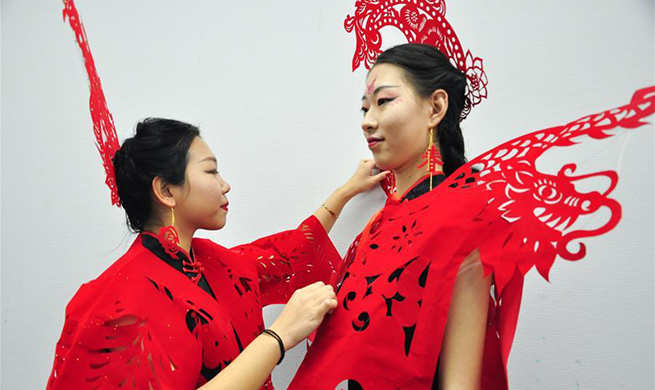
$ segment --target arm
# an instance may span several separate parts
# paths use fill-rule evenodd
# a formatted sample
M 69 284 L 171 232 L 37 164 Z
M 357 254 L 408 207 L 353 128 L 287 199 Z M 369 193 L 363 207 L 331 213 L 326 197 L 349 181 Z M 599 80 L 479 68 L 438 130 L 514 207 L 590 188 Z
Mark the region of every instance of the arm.
M 172 301 L 156 288 L 140 289 L 133 280 L 146 278 L 130 278 L 130 282 L 110 285 L 111 289 L 124 293 L 102 294 L 108 286 L 92 282 L 82 287 L 67 307 L 65 324 L 57 347 L 53 370 L 47 385 L 48 390 L 88 389 L 92 388 L 115 389 L 126 387 L 137 389 L 194 389 L 199 377 L 203 359 L 202 342 L 194 342 L 185 320 L 169 321 Z M 270 328 L 281 337 L 286 351 L 296 345 L 318 327 L 327 312 L 335 308 L 337 303 L 333 288 L 319 282 L 295 291 L 284 309 Z M 199 389 L 206 390 L 259 390 L 280 358 L 280 346 L 273 337 L 262 335 L 253 340 L 227 367 Z
M 321 207 L 319 207 L 313 215 L 319 220 L 325 231 L 329 233 L 346 203 L 347 203 L 355 196 L 360 193 L 368 191 L 385 178 L 390 172 L 384 171 L 372 176 L 372 171 L 375 167 L 374 161 L 370 159 L 362 159 L 356 171 L 353 175 L 345 184 L 334 191 Z
M 273 337 L 263 334 L 252 341 L 234 361 L 210 381 L 197 390 L 218 390 L 229 389 L 234 390 L 239 389 L 246 390 L 248 389 L 257 390 L 262 387 L 278 361 L 280 357 L 280 350 L 277 342 Z
M 320 281 L 295 291 L 282 312 L 270 328 L 282 338 L 285 350 L 292 348 L 314 331 L 322 321 L 328 310 L 334 309 L 337 305 L 335 294 L 331 286 L 327 286 Z M 263 333 L 250 343 L 236 359 L 210 381 L 197 390 L 257 390 L 262 387 L 280 358 L 280 348 L 276 339 Z
M 300 287 L 319 281 L 330 283 L 342 267 L 343 261 L 327 234 L 334 224 L 338 215 L 346 203 L 356 195 L 371 188 L 388 174 L 383 172 L 374 176 L 370 175 L 375 163 L 371 160 L 362 160 L 357 170 L 348 182 L 334 192 L 328 199 L 325 207 L 321 206 L 314 214 L 308 218 L 296 229 L 261 238 L 249 244 L 233 247 L 232 251 L 243 256 L 244 261 L 252 264 L 257 270 L 263 306 L 278 303 L 285 303 L 293 291 Z
M 491 275 L 483 279 L 483 270 L 478 251 L 475 250 L 462 262 L 453 291 L 440 357 L 439 388 L 446 390 L 469 390 L 480 389 L 484 346 L 488 307 L 490 295 Z

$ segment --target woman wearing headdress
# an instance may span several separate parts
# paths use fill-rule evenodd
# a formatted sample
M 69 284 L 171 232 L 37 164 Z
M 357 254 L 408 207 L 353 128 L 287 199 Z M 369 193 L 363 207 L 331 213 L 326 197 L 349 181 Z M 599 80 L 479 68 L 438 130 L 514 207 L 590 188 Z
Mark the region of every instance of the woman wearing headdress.
M 466 242 L 466 228 L 447 223 L 454 205 L 441 202 L 434 195 L 445 178 L 466 162 L 459 120 L 464 104 L 466 79 L 437 49 L 426 45 L 401 45 L 383 52 L 368 75 L 366 89 L 362 99 L 363 131 L 378 168 L 393 172 L 395 187 L 384 208 L 374 215 L 349 250 L 346 269 L 338 293 L 339 307 L 320 329 L 290 389 L 314 389 L 319 381 L 326 384 L 321 389 L 331 389 L 344 380 L 350 380 L 350 388 L 361 386 L 365 389 L 427 389 L 434 383 L 455 383 L 463 390 L 480 381 L 491 277 L 484 275 L 477 250 Z M 325 381 L 326 374 L 332 381 Z
M 362 129 L 378 168 L 394 173 L 385 187 L 389 196 L 383 208 L 376 213 L 350 247 L 336 290 L 338 306 L 319 327 L 315 338 L 289 389 L 352 390 L 403 389 L 507 389 L 506 364 L 516 328 L 524 274 L 534 266 L 546 278 L 556 255 L 569 260 L 578 260 L 586 254 L 583 243 L 573 252 L 566 247 L 573 240 L 602 234 L 615 227 L 620 217 L 620 204 L 607 196 L 616 187 L 617 175 L 611 171 L 574 176 L 575 164 L 565 165 L 556 176 L 537 172 L 534 161 L 550 147 L 574 145 L 573 138 L 586 134 L 597 140 L 611 135 L 604 131 L 618 127 L 635 128 L 645 124 L 641 119 L 655 111 L 655 87 L 638 91 L 630 104 L 553 128 L 537 131 L 507 142 L 467 163 L 460 123 L 462 112 L 471 106 L 466 100 L 467 76 L 433 45 L 403 44 L 382 52 L 369 72 L 362 102 Z M 566 231 L 580 215 L 593 213 L 604 206 L 612 215 L 606 224 L 595 230 Z M 607 177 L 612 185 L 604 192 L 577 193 L 573 181 L 593 176 Z
M 355 195 L 375 186 L 386 174 L 371 175 L 372 161 L 363 161 L 351 179 L 332 194 L 322 206 L 296 229 L 263 238 L 252 243 L 228 249 L 206 239 L 193 238 L 198 229 L 216 230 L 224 227 L 228 210 L 227 194 L 231 187 L 220 177 L 216 158 L 195 127 L 178 120 L 146 119 L 137 125 L 135 136 L 126 140 L 112 158 L 120 202 L 125 210 L 129 227 L 138 235 L 128 251 L 96 279 L 82 286 L 67 307 L 64 328 L 56 349 L 56 355 L 48 389 L 252 389 L 272 389 L 270 374 L 275 364 L 281 361 L 285 351 L 297 344 L 316 328 L 327 312 L 336 306 L 333 288 L 328 283 L 339 266 L 339 258 L 327 235 L 344 204 Z M 264 329 L 261 307 L 276 303 L 288 303 L 270 329 Z

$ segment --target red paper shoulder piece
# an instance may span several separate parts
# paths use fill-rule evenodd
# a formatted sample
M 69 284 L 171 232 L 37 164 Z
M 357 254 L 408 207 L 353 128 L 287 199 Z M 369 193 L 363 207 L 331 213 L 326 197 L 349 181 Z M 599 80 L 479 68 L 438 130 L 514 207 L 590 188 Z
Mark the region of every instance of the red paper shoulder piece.
M 382 40 L 380 30 L 388 26 L 396 28 L 405 36 L 408 42 L 428 44 L 436 47 L 451 60 L 452 64 L 465 74 L 467 78 L 467 98 L 460 120 L 465 119 L 472 107 L 480 103 L 483 98 L 487 98 L 487 77 L 483 67 L 483 60 L 472 55 L 470 51 L 465 52 L 453 28 L 445 17 L 446 7 L 444 0 L 360 0 L 355 3 L 356 10 L 353 16 L 348 15 L 344 23 L 345 30 L 349 32 L 355 31 L 356 37 L 356 48 L 352 63 L 352 71 L 356 70 L 362 63 L 369 70 L 381 52 Z
M 153 324 L 155 318 L 166 318 L 166 314 L 152 315 L 156 312 L 166 313 L 175 298 L 161 286 L 150 280 L 154 287 L 148 290 L 154 291 L 143 296 L 143 302 L 137 302 L 137 297 L 130 295 L 98 298 L 106 284 L 88 287 L 80 290 L 69 304 L 62 334 L 56 348 L 55 360 L 47 390 L 72 389 L 120 388 L 124 387 L 154 389 L 165 389 L 176 374 L 176 370 L 182 366 L 187 369 L 185 361 L 175 361 L 167 349 L 174 345 L 169 341 L 180 335 L 180 326 L 185 327 L 184 321 L 172 322 L 168 327 L 158 320 Z M 138 307 L 148 306 L 148 302 L 158 308 L 150 314 Z M 89 303 L 97 300 L 89 309 Z
M 579 260 L 586 255 L 586 247 L 578 240 L 603 234 L 614 228 L 621 218 L 621 205 L 609 196 L 618 183 L 618 173 L 610 170 L 574 176 L 577 166 L 574 162 L 564 165 L 555 176 L 537 171 L 536 161 L 543 153 L 554 147 L 567 147 L 582 141 L 581 135 L 593 139 L 601 139 L 613 136 L 608 131 L 618 128 L 633 129 L 646 124 L 644 119 L 655 112 L 655 86 L 636 91 L 631 101 L 626 105 L 576 120 L 566 125 L 533 132 L 507 142 L 474 159 L 451 175 L 441 186 L 458 189 L 478 191 L 489 200 L 476 219 L 490 223 L 480 249 L 482 260 L 488 272 L 494 271 L 499 290 L 513 276 L 516 267 L 523 275 L 534 265 L 546 280 L 556 255 L 568 260 Z M 605 207 L 610 213 L 610 219 L 603 225 L 593 229 L 570 229 L 581 216 L 595 213 Z M 610 183 L 607 188 L 589 192 L 578 192 L 574 185 L 576 181 L 592 177 L 606 177 Z M 573 251 L 568 247 L 574 240 L 579 244 Z
M 90 85 L 89 107 L 93 123 L 93 128 L 96 141 L 96 146 L 100 154 L 106 175 L 105 183 L 109 187 L 111 194 L 112 205 L 120 206 L 120 202 L 116 186 L 114 168 L 112 160 L 115 152 L 120 149 L 120 146 L 114 124 L 113 118 L 107 107 L 107 105 L 102 87 L 89 46 L 84 28 L 73 0 L 63 0 L 64 4 L 63 16 L 64 20 L 68 19 L 69 23 L 75 34 L 76 40 L 82 53 Z

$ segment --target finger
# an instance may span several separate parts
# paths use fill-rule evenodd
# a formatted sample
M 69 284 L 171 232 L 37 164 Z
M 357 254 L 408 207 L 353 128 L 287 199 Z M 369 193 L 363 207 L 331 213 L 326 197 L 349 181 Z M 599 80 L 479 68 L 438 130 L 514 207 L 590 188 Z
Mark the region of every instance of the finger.
M 334 288 L 330 285 L 326 285 L 318 288 L 310 292 L 311 295 L 316 298 L 325 295 L 335 295 Z
M 372 176 L 372 178 L 374 182 L 378 182 L 383 180 L 388 177 L 391 173 L 391 171 L 383 171 L 376 175 Z
M 298 290 L 302 290 L 302 291 L 307 293 L 311 293 L 325 287 L 325 283 L 321 281 L 320 281 L 313 283 L 306 286 Z
M 362 164 L 360 168 L 360 172 L 364 172 L 369 175 L 371 175 L 373 170 L 375 169 L 375 162 L 372 160 Z
M 328 285 L 320 288 L 313 291 L 309 294 L 313 300 L 317 300 L 330 298 L 336 296 L 332 286 Z
M 326 299 L 321 302 L 317 309 L 316 313 L 321 320 L 321 322 L 324 318 L 325 314 L 334 310 L 338 305 L 336 299 Z
M 325 310 L 326 311 L 331 311 L 335 309 L 338 305 L 338 301 L 335 299 L 327 299 L 323 301 L 323 307 Z
M 324 301 L 333 299 L 336 300 L 336 295 L 332 292 L 326 292 L 322 294 L 317 296 L 313 299 L 313 303 L 318 306 L 320 306 Z

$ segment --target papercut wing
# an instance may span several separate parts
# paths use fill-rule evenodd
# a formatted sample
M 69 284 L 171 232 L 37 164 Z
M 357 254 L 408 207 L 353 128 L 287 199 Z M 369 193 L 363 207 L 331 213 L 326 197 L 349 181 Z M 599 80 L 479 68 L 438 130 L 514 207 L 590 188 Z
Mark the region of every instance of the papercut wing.
M 536 131 L 509 141 L 472 160 L 451 175 L 441 186 L 478 192 L 489 200 L 475 219 L 479 222 L 490 224 L 480 250 L 483 263 L 487 272 L 493 271 L 497 286 L 501 290 L 517 269 L 523 275 L 534 265 L 546 280 L 556 255 L 568 260 L 579 260 L 586 255 L 585 245 L 578 240 L 603 234 L 614 228 L 621 218 L 621 205 L 609 196 L 615 188 L 619 178 L 615 171 L 609 170 L 574 176 L 577 166 L 574 162 L 563 166 L 555 176 L 541 172 L 536 168 L 536 162 L 543 153 L 554 147 L 567 147 L 589 139 L 603 139 L 614 135 L 608 131 L 620 128 L 635 129 L 648 123 L 643 120 L 655 112 L 655 87 L 648 87 L 635 92 L 629 104 L 581 118 L 562 126 Z M 593 229 L 574 229 L 573 224 L 582 216 L 596 213 L 604 207 L 611 213 L 609 220 L 601 226 Z M 577 192 L 575 185 L 576 181 L 594 177 L 605 177 L 611 182 L 607 188 L 588 192 Z M 575 241 L 579 246 L 575 249 L 568 248 Z

